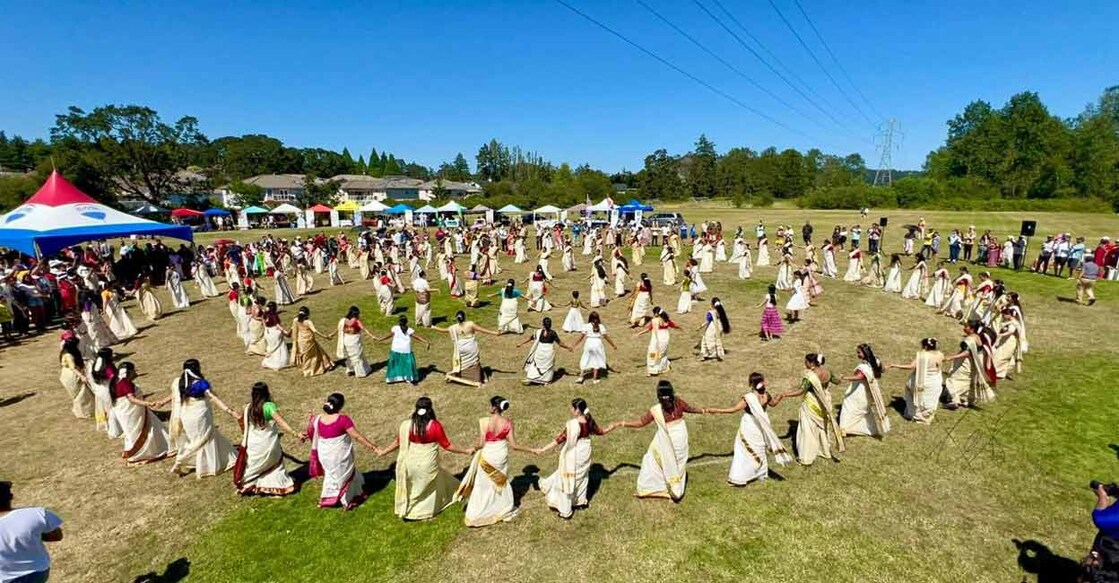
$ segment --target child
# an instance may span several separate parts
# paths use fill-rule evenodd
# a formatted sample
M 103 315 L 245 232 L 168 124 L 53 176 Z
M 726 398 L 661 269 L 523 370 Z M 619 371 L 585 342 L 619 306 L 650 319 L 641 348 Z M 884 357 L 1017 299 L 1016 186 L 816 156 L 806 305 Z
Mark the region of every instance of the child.
M 761 334 L 764 341 L 768 341 L 783 334 L 784 330 L 780 314 L 777 307 L 776 290 L 776 286 L 771 284 L 763 302 L 764 308 L 763 314 L 761 320 Z
M 807 293 L 805 290 L 805 273 L 799 271 L 794 275 L 793 284 L 793 294 L 787 303 L 786 307 L 788 320 L 791 323 L 800 321 L 799 313 L 809 308 Z
M 690 313 L 693 299 L 693 267 L 686 267 L 683 273 L 683 280 L 681 286 L 681 294 L 678 301 L 677 310 L 678 314 Z
M 579 291 L 576 290 L 571 293 L 572 298 L 569 304 L 569 310 L 562 327 L 563 331 L 570 333 L 578 333 L 582 332 L 584 325 L 581 309 L 583 305 L 579 298 Z
M 328 267 L 329 277 L 331 286 L 341 285 L 345 283 L 338 270 L 338 256 L 332 253 L 329 258 Z

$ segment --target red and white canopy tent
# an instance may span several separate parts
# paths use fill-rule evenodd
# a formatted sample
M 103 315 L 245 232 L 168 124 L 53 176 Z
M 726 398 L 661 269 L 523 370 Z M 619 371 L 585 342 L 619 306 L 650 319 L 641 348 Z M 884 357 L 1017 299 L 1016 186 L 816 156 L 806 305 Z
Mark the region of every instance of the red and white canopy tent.
M 161 235 L 192 242 L 192 233 L 189 227 L 161 223 L 140 218 L 103 205 L 81 191 L 54 170 L 39 191 L 20 206 L 0 217 L 0 245 L 30 255 L 50 255 L 64 248 L 87 241 L 134 235 Z

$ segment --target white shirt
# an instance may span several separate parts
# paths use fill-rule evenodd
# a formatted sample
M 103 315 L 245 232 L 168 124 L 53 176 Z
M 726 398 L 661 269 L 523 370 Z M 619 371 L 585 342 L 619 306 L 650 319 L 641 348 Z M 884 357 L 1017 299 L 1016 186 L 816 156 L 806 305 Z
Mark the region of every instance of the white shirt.
M 418 276 L 413 282 L 413 287 L 416 292 L 425 292 L 430 290 L 430 286 L 427 280 Z
M 41 536 L 59 528 L 62 524 L 62 519 L 50 511 L 40 507 L 30 507 L 13 510 L 0 518 L 0 581 L 8 581 L 34 573 L 48 570 L 51 564 L 49 555 Z
M 1056 245 L 1056 255 L 1063 258 L 1068 257 L 1070 250 L 1070 244 L 1066 241 L 1062 241 Z
M 412 352 L 412 341 L 411 337 L 414 332 L 410 327 L 406 333 L 401 330 L 399 325 L 395 325 L 392 329 L 393 337 L 390 349 L 392 352 L 408 354 Z

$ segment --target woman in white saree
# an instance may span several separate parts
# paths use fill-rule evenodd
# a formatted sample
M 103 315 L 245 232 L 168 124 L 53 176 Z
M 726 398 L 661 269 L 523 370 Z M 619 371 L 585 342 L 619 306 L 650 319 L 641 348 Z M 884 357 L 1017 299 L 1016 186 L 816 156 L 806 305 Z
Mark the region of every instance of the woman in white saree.
M 275 282 L 274 287 L 275 295 L 274 300 L 281 305 L 289 305 L 295 303 L 295 298 L 292 292 L 286 276 L 282 269 L 274 268 L 273 277 Z
M 509 469 L 509 450 L 530 451 L 516 444 L 513 423 L 502 416 L 511 404 L 503 396 L 493 396 L 490 401 L 490 417 L 479 419 L 479 437 L 471 463 L 455 495 L 455 501 L 466 501 L 464 523 L 469 527 L 482 527 L 512 520 L 517 514 Z
M 607 273 L 601 255 L 597 255 L 593 261 L 590 278 L 591 282 L 590 308 L 604 307 L 608 301 L 605 294 Z
M 298 435 L 281 416 L 271 396 L 267 383 L 255 382 L 251 390 L 251 403 L 235 416 L 242 427 L 242 438 L 233 475 L 233 483 L 240 495 L 283 496 L 295 492 L 295 484 L 284 466 L 283 460 L 284 454 L 281 446 L 279 429 L 283 429 L 288 435 Z
M 680 502 L 685 494 L 687 475 L 686 468 L 689 452 L 688 430 L 684 418 L 685 413 L 703 414 L 705 410 L 693 407 L 676 397 L 671 381 L 659 380 L 656 390 L 658 402 L 638 420 L 617 422 L 606 429 L 606 433 L 617 428 L 640 428 L 656 422 L 657 430 L 649 447 L 643 458 L 637 480 L 637 498 L 665 498 Z
M 821 354 L 810 353 L 805 356 L 805 370 L 798 389 L 777 395 L 770 407 L 774 407 L 786 398 L 803 396 L 799 412 L 795 442 L 798 462 L 803 465 L 810 465 L 819 457 L 835 459 L 832 450 L 832 441 L 836 446 L 836 451 L 842 453 L 845 449 L 843 438 L 832 410 L 833 406 L 828 386 L 833 380 L 830 372 L 824 367 L 825 357 Z
M 520 291 L 515 288 L 515 280 L 509 279 L 503 289 L 496 293 L 491 295 L 491 297 L 500 296 L 501 300 L 498 316 L 498 333 L 511 333 L 520 334 L 524 331 L 519 319 L 518 308 L 518 299 L 522 295 Z
M 763 237 L 758 240 L 758 256 L 756 266 L 759 267 L 769 266 L 771 262 L 770 259 L 770 255 L 768 245 L 768 238 Z
M 925 299 L 925 305 L 938 309 L 943 305 L 951 290 L 951 283 L 948 270 L 943 267 L 943 261 L 938 265 L 938 269 L 933 274 L 931 288 Z
M 122 362 L 118 368 L 118 374 L 112 385 L 111 393 L 113 413 L 120 424 L 123 432 L 123 450 L 120 456 L 130 465 L 141 465 L 161 460 L 170 455 L 168 433 L 164 425 L 152 410 L 153 404 L 142 399 L 138 388 L 134 383 L 136 376 L 135 366 L 129 362 Z
M 173 306 L 179 309 L 184 309 L 190 306 L 190 300 L 185 288 L 182 284 L 182 278 L 179 272 L 172 267 L 168 267 L 166 275 L 166 286 L 170 294 Z
M 837 265 L 835 255 L 835 246 L 829 239 L 823 246 L 822 275 L 829 278 L 833 278 L 837 277 L 838 273 Z
M 473 455 L 475 450 L 455 448 L 449 441 L 441 423 L 437 420 L 431 399 L 427 397 L 420 397 L 417 401 L 412 416 L 401 423 L 394 443 L 377 454 L 385 455 L 398 450 L 395 472 L 395 514 L 403 520 L 415 521 L 433 518 L 453 503 L 459 484 L 452 474 L 440 466 L 440 449 L 463 455 Z
M 274 370 L 279 370 L 290 366 L 290 353 L 285 338 L 291 335 L 290 331 L 284 328 L 281 324 L 277 309 L 277 304 L 273 302 L 268 302 L 266 311 L 263 318 L 265 350 L 266 353 L 261 366 Z
M 1011 379 L 1011 372 L 1017 373 L 1021 371 L 1024 341 L 1022 334 L 1023 330 L 1017 317 L 1017 312 L 1010 308 L 1006 308 L 1001 311 L 1001 321 L 999 328 L 994 350 L 994 365 L 997 377 L 1001 379 Z
M 295 268 L 296 296 L 302 296 L 309 294 L 314 289 L 314 273 L 304 260 L 299 260 L 296 264 Z
M 848 254 L 849 260 L 848 267 L 843 279 L 847 282 L 857 283 L 861 281 L 863 276 L 862 269 L 862 251 L 858 249 L 854 249 Z
M 891 261 L 883 289 L 886 293 L 902 293 L 901 259 L 899 254 L 892 254 Z
M 766 391 L 765 379 L 761 373 L 753 372 L 749 377 L 750 388 L 734 406 L 729 408 L 708 408 L 705 412 L 715 414 L 726 414 L 743 412 L 733 446 L 733 454 L 727 482 L 733 486 L 739 487 L 768 478 L 768 452 L 773 454 L 778 464 L 784 466 L 793 460 L 784 447 L 772 427 L 766 409 L 772 401 Z
M 883 370 L 883 365 L 875 355 L 870 345 L 865 343 L 857 346 L 856 353 L 859 362 L 853 375 L 842 379 L 850 383 L 843 400 L 840 411 L 839 422 L 840 430 L 845 437 L 859 435 L 882 437 L 890 431 L 890 423 L 887 414 L 887 405 L 882 395 L 878 382 Z
M 93 414 L 98 431 L 105 431 L 110 439 L 117 439 L 124 434 L 113 410 L 112 387 L 118 373 L 113 362 L 115 356 L 111 348 L 102 348 L 97 351 L 96 357 L 89 372 L 89 386 L 94 398 Z
M 548 290 L 546 285 L 548 278 L 544 270 L 539 266 L 527 277 L 527 291 L 526 298 L 528 311 L 536 311 L 541 312 L 550 311 L 552 307 L 546 296 Z
M 216 297 L 220 295 L 209 273 L 206 264 L 200 260 L 194 263 L 192 267 L 194 278 L 199 289 L 200 295 L 204 298 Z
M 970 292 L 972 279 L 968 271 L 967 267 L 960 267 L 960 274 L 955 280 L 952 285 L 952 289 L 947 298 L 940 307 L 939 312 L 952 318 L 959 318 L 963 316 L 964 312 L 964 304 Z
M 722 361 L 725 351 L 723 343 L 723 334 L 730 334 L 731 328 L 724 306 L 719 298 L 714 297 L 711 301 L 712 308 L 706 313 L 704 322 L 699 327 L 703 332 L 699 346 L 699 357 L 704 360 L 714 359 Z
M 518 349 L 532 342 L 532 347 L 525 361 L 524 366 L 525 377 L 522 381 L 522 385 L 546 385 L 553 381 L 555 373 L 555 345 L 570 351 L 572 349 L 564 344 L 557 333 L 553 330 L 551 317 L 544 317 L 540 328 L 528 339 L 519 344 Z
M 103 314 L 110 332 L 120 341 L 129 339 L 137 335 L 138 331 L 131 318 L 121 304 L 112 290 L 105 286 L 101 292 L 102 301 L 104 309 Z
M 322 477 L 323 481 L 319 504 L 323 509 L 340 506 L 345 510 L 352 510 L 365 499 L 363 474 L 356 468 L 353 441 L 379 453 L 379 449 L 359 432 L 350 417 L 341 413 L 345 403 L 344 394 L 332 393 L 327 398 L 322 408 L 324 413 L 312 418 L 306 431 L 300 438 L 312 440 L 310 471 L 311 477 Z
M 925 295 L 926 283 L 928 279 L 928 267 L 923 255 L 919 254 L 916 257 L 916 262 L 908 279 L 906 284 L 901 293 L 902 297 L 906 299 L 920 299 Z
M 945 357 L 937 348 L 937 339 L 929 337 L 921 340 L 921 349 L 912 362 L 906 365 L 889 364 L 886 368 L 912 371 L 907 381 L 905 396 L 906 408 L 903 416 L 907 419 L 928 425 L 932 422 L 939 405 L 939 399 L 943 389 L 943 379 L 941 367 Z
M 236 461 L 236 453 L 232 445 L 219 431 L 215 425 L 211 403 L 233 416 L 233 410 L 226 405 L 212 392 L 210 383 L 202 375 L 200 364 L 196 359 L 189 359 L 183 363 L 183 371 L 172 391 L 171 396 L 156 405 L 160 406 L 170 400 L 173 404 L 170 431 L 171 443 L 178 444 L 176 460 L 171 470 L 183 476 L 193 470 L 198 478 L 214 476 L 232 468 Z
M 646 356 L 646 367 L 648 376 L 656 376 L 671 371 L 671 364 L 668 353 L 671 339 L 671 329 L 678 327 L 672 322 L 668 312 L 662 310 L 655 314 L 647 326 L 635 334 L 635 338 L 646 334 L 650 335 Z
M 362 340 L 362 334 L 366 335 L 371 339 L 376 340 L 375 336 L 366 329 L 360 318 L 360 309 L 356 306 L 350 306 L 345 317 L 338 322 L 338 337 L 335 356 L 345 361 L 345 365 L 348 376 L 354 376 L 362 378 L 369 376 L 372 372 L 372 367 L 365 358 Z
M 148 320 L 153 322 L 161 317 L 163 313 L 162 304 L 153 292 L 149 276 L 144 276 L 136 292 L 136 297 L 142 312 Z
M 605 345 L 608 344 L 616 350 L 616 346 L 608 334 L 606 328 L 602 323 L 598 311 L 592 311 L 588 316 L 588 322 L 582 331 L 582 336 L 572 345 L 572 351 L 582 343 L 584 347 L 580 360 L 580 373 L 575 382 L 580 384 L 584 382 L 589 371 L 593 383 L 598 384 L 600 372 L 609 370 Z
M 793 288 L 793 276 L 794 268 L 792 264 L 792 257 L 789 255 L 783 255 L 777 266 L 777 271 L 775 285 L 778 291 L 789 290 Z
M 460 310 L 455 315 L 455 323 L 445 328 L 432 326 L 433 330 L 449 334 L 453 345 L 452 364 L 451 369 L 445 376 L 446 382 L 453 382 L 470 386 L 479 387 L 485 383 L 487 379 L 484 369 L 480 361 L 480 348 L 477 337 L 479 333 L 498 337 L 499 333 L 485 328 L 467 319 L 465 312 Z
M 588 504 L 588 480 L 592 453 L 591 436 L 605 435 L 605 431 L 598 426 L 592 416 L 585 400 L 581 398 L 575 398 L 571 404 L 572 418 L 566 423 L 563 431 L 546 446 L 532 450 L 535 454 L 543 454 L 558 446 L 560 448 L 557 467 L 553 473 L 539 481 L 539 488 L 545 495 L 548 506 L 564 519 L 571 519 L 576 508 L 585 508 Z
M 665 285 L 675 285 L 678 271 L 675 261 L 675 255 L 671 247 L 666 245 L 662 250 L 660 258 L 663 273 L 661 282 Z
M 118 340 L 106 324 L 97 305 L 91 297 L 82 302 L 81 319 L 89 335 L 93 350 L 96 352 L 117 343 Z
M 652 306 L 652 294 L 653 286 L 649 278 L 647 273 L 641 273 L 637 287 L 630 303 L 630 313 L 629 320 L 632 329 L 644 323 L 649 317 L 649 313 Z
M 947 408 L 954 409 L 960 406 L 973 406 L 994 400 L 995 396 L 994 388 L 997 378 L 990 342 L 983 338 L 984 326 L 977 322 L 968 322 L 963 325 L 964 336 L 959 353 L 944 357 L 946 361 L 954 361 L 954 365 L 945 381 L 945 386 L 951 398 Z
M 60 354 L 60 381 L 71 400 L 71 412 L 75 417 L 88 419 L 93 416 L 95 399 L 90 387 L 89 381 L 86 375 L 85 362 L 79 346 L 80 342 L 76 335 L 70 334 L 62 343 Z

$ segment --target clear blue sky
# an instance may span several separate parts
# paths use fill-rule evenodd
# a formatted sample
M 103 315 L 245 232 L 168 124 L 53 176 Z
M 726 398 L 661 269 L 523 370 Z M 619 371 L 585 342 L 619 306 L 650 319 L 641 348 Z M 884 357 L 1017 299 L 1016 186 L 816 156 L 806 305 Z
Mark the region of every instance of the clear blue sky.
M 841 130 L 770 72 L 690 0 L 643 0 L 666 18 L 815 121 L 801 117 L 742 79 L 653 16 L 637 0 L 565 0 L 574 6 L 728 94 L 806 135 L 781 128 L 713 93 L 598 28 L 553 0 L 277 3 L 209 2 L 20 2 L 4 1 L 0 19 L 0 129 L 30 137 L 46 137 L 56 115 L 72 104 L 88 109 L 106 103 L 137 103 L 154 107 L 167 119 L 193 114 L 209 137 L 265 132 L 295 146 L 349 147 L 355 156 L 375 147 L 433 166 L 462 151 L 472 163 L 479 144 L 492 138 L 540 152 L 553 161 L 588 162 L 609 171 L 641 168 L 643 157 L 661 146 L 676 154 L 688 150 L 700 132 L 708 134 L 721 153 L 732 146 L 817 148 L 840 153 L 858 152 L 875 166 L 874 127 L 860 117 L 781 22 L 768 0 L 720 2 L 821 98 L 820 106 L 848 125 Z M 945 136 L 944 122 L 977 97 L 1001 106 L 1013 92 L 1036 90 L 1055 115 L 1074 116 L 1105 87 L 1119 83 L 1119 2 L 1103 0 L 924 0 L 847 2 L 799 0 L 858 87 L 881 114 L 898 120 L 905 135 L 894 167 L 916 169 Z M 791 0 L 773 0 L 854 100 L 875 117 L 832 62 Z M 750 42 L 725 16 L 722 21 Z M 718 16 L 713 0 L 701 0 Z

